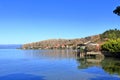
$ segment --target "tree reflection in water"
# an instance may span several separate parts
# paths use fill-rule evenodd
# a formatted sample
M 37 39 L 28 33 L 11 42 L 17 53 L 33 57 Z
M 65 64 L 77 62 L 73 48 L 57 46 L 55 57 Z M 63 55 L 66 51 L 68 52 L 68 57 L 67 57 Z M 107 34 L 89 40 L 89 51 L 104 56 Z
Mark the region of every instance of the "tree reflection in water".
M 73 53 L 73 51 L 69 50 L 29 50 L 29 51 L 27 50 L 25 54 L 25 55 L 35 58 L 33 57 L 37 58 L 35 57 L 42 59 L 42 58 L 49 59 L 47 58 L 52 59 L 57 59 L 61 60 L 62 59 L 67 59 L 65 58 L 70 59 L 75 59 L 77 60 L 78 64 L 78 69 L 85 69 L 91 67 L 97 66 L 102 68 L 102 69 L 110 74 L 116 74 L 120 75 L 120 60 L 115 59 L 111 58 L 105 58 L 105 59 L 101 57 L 98 56 L 96 57 L 93 56 L 88 58 L 84 57 L 86 58 L 77 57 L 77 59 L 76 57 Z
M 103 69 L 110 74 L 116 74 L 120 75 L 120 60 L 108 58 L 109 59 L 105 59 L 101 62 L 102 66 Z
M 109 58 L 102 59 L 88 58 L 90 59 L 86 58 L 81 58 L 77 57 L 77 62 L 79 63 L 78 68 L 79 69 L 84 69 L 94 66 L 99 66 L 100 67 L 105 71 L 110 74 L 116 74 L 120 76 L 120 60 L 119 59 Z

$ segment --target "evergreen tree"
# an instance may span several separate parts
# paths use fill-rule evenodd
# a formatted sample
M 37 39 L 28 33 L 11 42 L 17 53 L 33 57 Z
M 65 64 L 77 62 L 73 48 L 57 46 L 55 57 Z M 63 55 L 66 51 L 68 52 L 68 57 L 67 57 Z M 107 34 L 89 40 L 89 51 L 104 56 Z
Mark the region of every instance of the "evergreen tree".
M 120 16 L 120 6 L 116 7 L 116 8 L 113 12 L 119 16 Z
M 104 33 L 100 35 L 100 36 L 102 40 L 107 39 L 115 39 L 120 38 L 120 30 L 116 29 L 111 29 L 104 32 Z

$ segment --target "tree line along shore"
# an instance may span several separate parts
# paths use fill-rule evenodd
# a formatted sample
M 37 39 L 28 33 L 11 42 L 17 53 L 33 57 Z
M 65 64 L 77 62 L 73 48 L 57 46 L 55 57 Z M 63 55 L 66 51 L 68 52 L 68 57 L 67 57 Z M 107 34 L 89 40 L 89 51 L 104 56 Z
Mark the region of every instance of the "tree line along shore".
M 96 35 L 92 36 L 84 37 L 86 38 L 71 39 L 52 39 L 41 41 L 29 43 L 22 45 L 22 49 L 75 49 L 79 46 L 76 45 L 80 44 L 84 44 L 88 42 L 92 43 L 93 44 L 99 44 L 100 47 L 99 50 L 106 53 L 119 54 L 120 52 L 120 30 L 118 29 L 110 29 L 108 30 L 107 30 L 101 34 Z M 87 46 L 90 52 L 91 51 L 97 51 L 95 46 Z

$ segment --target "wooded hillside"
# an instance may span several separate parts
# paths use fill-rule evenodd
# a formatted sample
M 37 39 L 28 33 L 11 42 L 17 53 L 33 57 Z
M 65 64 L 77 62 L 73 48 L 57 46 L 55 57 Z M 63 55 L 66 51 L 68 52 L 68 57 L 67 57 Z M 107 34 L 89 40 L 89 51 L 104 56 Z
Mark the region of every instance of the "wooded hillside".
M 24 44 L 22 47 L 22 49 L 52 49 L 57 48 L 58 49 L 71 48 L 75 49 L 77 46 L 77 44 L 81 44 L 85 43 L 89 41 L 96 43 L 101 44 L 110 39 L 115 39 L 120 38 L 120 30 L 116 29 L 112 29 L 108 30 L 104 32 L 101 34 L 87 37 L 83 38 L 73 39 L 53 39 L 41 41 L 30 43 Z

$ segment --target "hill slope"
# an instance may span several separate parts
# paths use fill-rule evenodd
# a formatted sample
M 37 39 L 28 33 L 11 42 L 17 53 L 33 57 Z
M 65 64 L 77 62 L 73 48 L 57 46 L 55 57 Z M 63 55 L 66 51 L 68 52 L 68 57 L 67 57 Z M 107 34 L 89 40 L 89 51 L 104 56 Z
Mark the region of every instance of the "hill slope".
M 21 47 L 24 49 L 47 49 L 60 48 L 74 48 L 78 45 L 76 44 L 81 44 L 86 42 L 89 41 L 95 42 L 99 42 L 100 38 L 100 35 L 94 35 L 96 36 L 91 36 L 83 38 L 73 39 L 53 39 L 47 40 L 36 42 L 25 44 Z
M 120 38 L 120 30 L 116 29 L 112 29 L 108 30 L 104 32 L 101 34 L 87 37 L 83 38 L 73 39 L 53 39 L 41 41 L 31 43 L 25 44 L 21 47 L 24 49 L 51 49 L 58 48 L 56 49 L 67 48 L 76 48 L 77 44 L 81 44 L 85 43 L 89 41 L 100 44 L 104 43 L 105 41 L 111 39 L 115 39 Z

